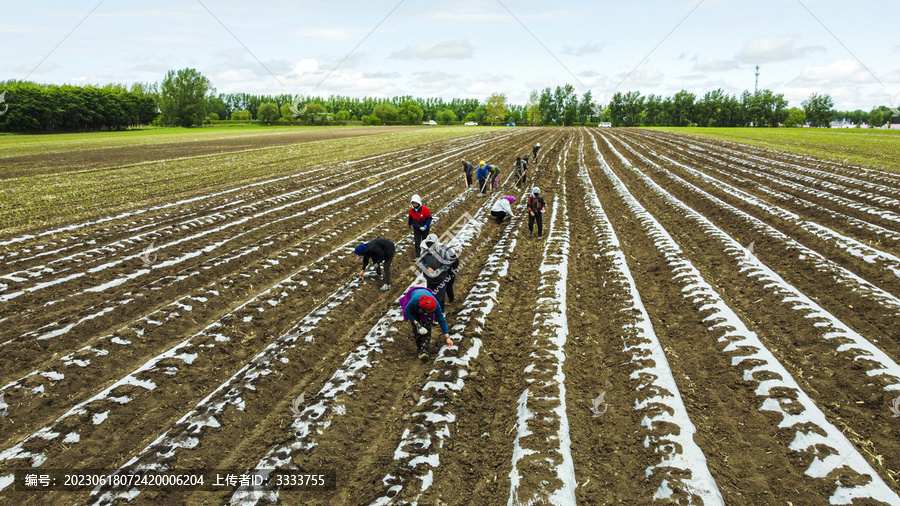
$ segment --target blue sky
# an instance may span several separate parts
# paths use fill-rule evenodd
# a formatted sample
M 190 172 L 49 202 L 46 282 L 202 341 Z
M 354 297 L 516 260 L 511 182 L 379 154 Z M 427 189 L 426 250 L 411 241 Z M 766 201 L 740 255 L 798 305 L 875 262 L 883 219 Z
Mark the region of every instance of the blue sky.
M 755 65 L 760 65 L 759 87 L 782 93 L 796 107 L 813 92 L 829 93 L 840 110 L 900 104 L 900 38 L 894 25 L 900 14 L 900 2 L 835 0 L 700 0 L 595 1 L 469 0 L 274 1 L 206 0 L 157 1 L 97 0 L 40 1 L 2 1 L 0 79 L 26 79 L 46 83 L 98 84 L 160 81 L 168 69 L 197 68 L 221 92 L 371 96 L 413 95 L 485 99 L 491 92 L 505 93 L 511 102 L 525 104 L 531 90 L 572 83 L 580 95 L 589 89 L 603 105 L 616 90 L 671 95 L 683 88 L 700 95 L 718 87 L 731 94 L 753 89 Z

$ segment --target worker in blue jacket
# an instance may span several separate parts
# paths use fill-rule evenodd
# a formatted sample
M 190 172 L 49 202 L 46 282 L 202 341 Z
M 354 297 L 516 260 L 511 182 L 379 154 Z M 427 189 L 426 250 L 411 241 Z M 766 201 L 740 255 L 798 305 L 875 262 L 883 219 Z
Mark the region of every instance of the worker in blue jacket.
M 414 335 L 420 359 L 427 359 L 430 352 L 430 337 L 431 327 L 436 319 L 439 323 L 448 347 L 453 347 L 453 342 L 449 335 L 449 328 L 440 306 L 429 289 L 417 288 L 407 295 L 410 297 L 403 310 L 404 319 L 410 322 Z
M 486 192 L 488 184 L 488 180 L 490 167 L 483 159 L 479 164 L 476 174 L 480 187 L 481 191 L 479 195 L 483 197 L 486 196 Z

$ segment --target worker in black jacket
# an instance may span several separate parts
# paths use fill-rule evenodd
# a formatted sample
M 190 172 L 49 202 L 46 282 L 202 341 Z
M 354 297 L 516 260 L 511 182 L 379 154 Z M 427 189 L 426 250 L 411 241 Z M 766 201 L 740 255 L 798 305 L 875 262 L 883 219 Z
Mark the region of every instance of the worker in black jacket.
M 458 273 L 460 262 L 457 254 L 447 246 L 439 242 L 437 234 L 431 234 L 422 242 L 421 255 L 417 261 L 416 266 L 421 270 L 426 281 L 426 286 L 435 293 L 437 301 L 443 306 L 446 298 L 452 303 L 455 297 L 453 288 L 455 279 Z
M 475 169 L 472 163 L 464 159 L 461 160 L 467 183 L 467 188 L 472 186 L 472 180 Z
M 379 288 L 383 291 L 389 290 L 391 281 L 391 264 L 395 254 L 395 245 L 392 241 L 382 238 L 377 238 L 366 243 L 362 243 L 356 246 L 354 252 L 358 257 L 362 259 L 362 269 L 359 273 L 360 279 L 363 279 L 366 267 L 371 259 L 375 269 L 375 279 L 381 279 L 381 271 L 382 263 L 384 266 L 384 284 Z
M 533 233 L 533 228 L 536 221 L 538 228 L 538 237 L 542 237 L 543 227 L 543 215 L 546 206 L 541 191 L 539 187 L 534 187 L 531 196 L 529 196 L 527 203 L 527 207 L 529 214 L 528 222 L 529 230 L 529 234 Z

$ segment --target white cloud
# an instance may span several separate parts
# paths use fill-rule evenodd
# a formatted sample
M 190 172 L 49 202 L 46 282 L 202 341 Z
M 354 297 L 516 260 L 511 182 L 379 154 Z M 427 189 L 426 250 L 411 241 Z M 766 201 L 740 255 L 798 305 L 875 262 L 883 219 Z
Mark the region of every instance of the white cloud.
M 509 86 L 504 83 L 512 80 L 512 76 L 506 75 L 500 75 L 482 74 L 474 77 L 464 89 L 467 96 L 484 100 L 494 93 L 504 93 L 509 98 L 511 94 Z M 518 92 L 519 86 L 515 84 L 515 88 Z
M 18 66 L 14 69 L 17 73 L 26 74 L 30 73 L 33 74 L 37 74 L 54 71 L 63 67 L 50 60 L 45 60 L 36 67 L 32 64 L 31 65 L 27 64 Z
M 592 54 L 601 53 L 606 44 L 602 43 L 592 43 L 588 42 L 576 48 L 569 46 L 564 46 L 562 53 L 577 56 L 582 56 Z
M 428 93 L 432 93 L 444 89 L 457 86 L 459 76 L 455 74 L 449 74 L 439 70 L 423 72 L 414 73 L 415 77 L 411 80 L 410 84 L 415 87 L 421 92 Z
M 468 41 L 449 41 L 436 44 L 425 44 L 411 45 L 401 50 L 391 53 L 390 58 L 399 59 L 468 59 L 473 57 L 473 47 Z
M 313 59 L 302 59 L 297 63 L 291 71 L 289 75 L 302 75 L 307 74 L 314 73 L 318 71 L 319 67 L 317 60 Z
M 818 66 L 808 65 L 803 67 L 799 76 L 794 79 L 795 82 L 817 83 L 815 82 L 827 83 L 834 88 L 839 84 L 862 83 L 874 80 L 871 75 L 854 60 L 847 59 L 837 61 L 829 65 Z
M 609 79 L 607 75 L 591 70 L 589 70 L 577 73 L 578 79 L 587 89 L 592 89 L 606 86 Z M 570 82 L 576 87 L 576 91 L 580 93 L 587 91 L 579 88 L 579 83 L 575 82 Z
M 255 77 L 253 73 L 246 69 L 229 69 L 217 74 L 214 82 L 219 83 L 224 83 L 228 84 L 235 83 L 241 83 L 255 80 Z
M 147 62 L 149 63 L 140 63 L 133 66 L 132 69 L 133 71 L 142 72 L 150 72 L 162 75 L 165 75 L 168 70 L 171 70 L 171 65 L 167 63 L 153 63 Z
M 401 76 L 401 74 L 397 72 L 371 72 L 367 73 L 365 71 L 361 76 L 368 78 L 382 78 L 387 79 L 396 78 Z
M 320 87 L 316 89 L 314 94 L 325 96 L 331 94 L 335 94 L 351 96 L 360 96 L 389 97 L 409 93 L 405 86 L 401 89 L 397 88 L 397 79 L 390 80 L 383 78 L 364 77 L 363 73 L 347 73 L 336 71 L 329 76 Z
M 530 22 L 539 23 L 546 23 L 569 18 L 576 14 L 571 10 L 556 10 L 529 11 L 519 6 L 513 5 L 509 2 L 504 2 L 509 12 L 501 4 L 493 2 L 484 2 L 480 0 L 458 0 L 453 2 L 427 2 L 417 7 L 410 6 L 408 9 L 417 17 L 430 22 L 449 23 L 463 23 L 467 25 L 484 23 L 489 24 L 505 23 L 519 25 L 515 18 L 526 24 Z M 549 4 L 539 5 L 533 5 L 529 7 L 545 7 Z M 511 17 L 510 12 L 516 17 Z
M 612 81 L 617 84 L 621 83 L 616 91 L 643 90 L 648 90 L 657 88 L 663 80 L 664 74 L 658 69 L 653 67 L 641 66 L 629 74 L 625 71 L 612 77 Z
M 694 87 L 693 88 L 700 99 L 705 93 L 714 91 L 720 88 L 725 94 L 734 96 L 739 99 L 744 90 L 736 87 L 728 81 L 721 79 L 717 79 L 713 80 L 708 80 L 701 85 Z
M 293 30 L 294 37 L 302 37 L 320 41 L 325 40 L 336 41 L 349 40 L 355 38 L 355 31 L 350 29 L 334 27 L 314 27 L 306 28 L 306 27 L 301 30 Z
M 708 76 L 705 74 L 689 74 L 691 75 L 686 75 L 678 76 L 679 81 L 680 80 L 685 80 L 692 81 L 707 80 Z
M 815 52 L 825 51 L 824 46 L 811 46 L 795 47 L 795 43 L 799 37 L 795 34 L 791 34 L 780 37 L 757 37 L 747 41 L 737 56 L 742 62 L 755 64 L 782 61 L 805 57 Z
M 330 70 L 336 68 L 344 69 L 355 68 L 366 61 L 367 57 L 366 53 L 358 53 L 356 52 L 348 56 L 334 56 L 325 61 L 320 64 L 320 68 Z
M 693 68 L 694 71 L 703 72 L 720 72 L 739 68 L 741 64 L 739 63 L 737 59 L 730 59 L 726 60 L 700 61 L 696 62 Z

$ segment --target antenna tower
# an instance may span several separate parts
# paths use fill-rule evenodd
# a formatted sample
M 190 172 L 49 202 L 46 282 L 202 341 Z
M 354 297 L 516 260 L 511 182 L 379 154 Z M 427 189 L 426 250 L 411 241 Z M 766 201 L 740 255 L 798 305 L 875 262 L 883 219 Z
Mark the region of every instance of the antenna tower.
M 758 85 L 759 69 L 760 69 L 759 65 L 756 65 L 755 80 L 754 93 L 756 94 L 758 91 Z

